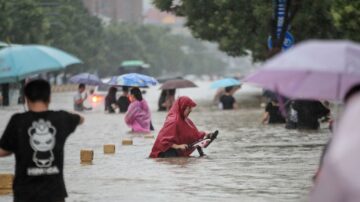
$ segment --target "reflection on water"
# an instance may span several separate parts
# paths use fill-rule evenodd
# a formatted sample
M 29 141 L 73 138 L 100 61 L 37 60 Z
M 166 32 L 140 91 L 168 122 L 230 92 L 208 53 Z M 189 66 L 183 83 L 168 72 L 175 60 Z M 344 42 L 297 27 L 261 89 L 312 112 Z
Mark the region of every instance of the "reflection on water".
M 85 114 L 86 122 L 84 126 L 79 127 L 75 133 L 67 140 L 65 159 L 65 179 L 69 195 L 68 201 L 192 201 L 305 201 L 312 184 L 311 178 L 316 168 L 322 147 L 327 140 L 328 130 L 323 129 L 318 132 L 285 130 L 282 125 L 264 126 L 260 124 L 261 109 L 243 109 L 235 111 L 220 111 L 214 108 L 205 107 L 200 103 L 198 108 L 190 116 L 199 128 L 207 131 L 220 130 L 219 136 L 208 148 L 204 150 L 207 156 L 200 158 L 195 150 L 192 158 L 148 159 L 154 139 L 146 139 L 139 135 L 133 137 L 134 145 L 130 146 L 121 145 L 121 138 L 131 136 L 123 122 L 124 114 L 104 114 L 100 112 L 89 112 Z M 81 165 L 79 161 L 79 151 L 84 148 L 93 149 L 95 153 L 93 165 Z M 14 157 L 4 159 L 0 159 L 0 172 L 13 172 Z M 157 131 L 161 128 L 166 114 L 157 112 L 153 109 L 153 123 Z M 14 109 L 10 110 L 1 109 L 0 128 L 3 129 Z M 111 155 L 103 155 L 102 146 L 109 143 L 116 144 L 116 153 Z M 64 96 L 59 97 L 55 97 L 54 107 L 64 107 Z M 11 196 L 0 197 L 0 201 L 11 201 Z M 72 104 L 66 103 L 65 108 Z

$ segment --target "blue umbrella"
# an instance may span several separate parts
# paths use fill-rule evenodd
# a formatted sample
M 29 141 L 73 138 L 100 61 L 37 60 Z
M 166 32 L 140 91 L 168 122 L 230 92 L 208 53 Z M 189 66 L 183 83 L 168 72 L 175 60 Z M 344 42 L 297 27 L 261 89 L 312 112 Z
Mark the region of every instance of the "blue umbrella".
M 82 73 L 75 75 L 70 78 L 69 80 L 71 83 L 75 83 L 79 84 L 81 83 L 89 85 L 98 85 L 102 84 L 102 82 L 99 78 L 99 77 L 93 74 L 87 73 Z
M 35 74 L 52 71 L 63 69 L 69 65 L 83 62 L 81 60 L 65 52 L 58 49 L 46 46 L 38 45 L 24 45 L 22 46 L 12 46 L 4 48 L 0 50 L 0 83 L 16 82 L 20 80 L 25 78 L 30 75 Z
M 128 73 L 130 74 L 125 74 L 118 76 L 116 76 L 112 77 L 108 84 L 113 85 L 125 86 L 142 87 L 147 87 L 151 85 L 155 85 L 159 82 L 154 78 L 146 75 L 135 73 Z
M 216 81 L 211 84 L 211 88 L 225 88 L 225 87 L 241 85 L 241 82 L 238 80 L 231 78 L 226 78 L 224 79 L 223 79 Z

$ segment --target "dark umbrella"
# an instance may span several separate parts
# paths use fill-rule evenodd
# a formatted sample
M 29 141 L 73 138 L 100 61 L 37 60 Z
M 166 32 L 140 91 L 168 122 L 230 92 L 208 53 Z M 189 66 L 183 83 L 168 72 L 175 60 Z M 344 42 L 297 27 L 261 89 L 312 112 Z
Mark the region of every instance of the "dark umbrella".
M 197 87 L 197 85 L 191 81 L 183 79 L 175 79 L 173 80 L 169 80 L 164 83 L 160 88 L 160 89 L 164 90 L 173 89 L 184 88 L 188 88 Z
M 181 76 L 163 76 L 161 77 L 157 77 L 157 79 L 159 82 L 160 83 L 165 83 L 166 81 L 179 79 L 183 79 L 183 77 Z
M 78 74 L 70 78 L 70 82 L 73 83 L 79 83 L 77 84 L 83 83 L 87 85 L 98 85 L 102 84 L 101 80 L 95 75 L 87 73 L 80 73 L 82 74 Z

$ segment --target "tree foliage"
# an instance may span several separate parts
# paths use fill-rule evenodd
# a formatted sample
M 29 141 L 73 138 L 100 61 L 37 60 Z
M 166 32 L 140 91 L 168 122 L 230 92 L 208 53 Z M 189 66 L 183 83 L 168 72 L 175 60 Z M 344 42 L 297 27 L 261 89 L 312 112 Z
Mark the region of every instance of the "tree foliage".
M 175 5 L 175 0 L 154 0 L 153 2 L 160 10 L 171 12 L 179 16 L 185 16 L 187 19 L 186 25 L 192 32 L 195 37 L 219 43 L 219 48 L 231 55 L 235 56 L 248 55 L 250 50 L 253 55 L 254 60 L 262 60 L 266 58 L 268 53 L 267 44 L 267 39 L 272 33 L 274 26 L 273 22 L 274 4 L 275 1 L 263 0 L 252 1 L 244 0 L 214 0 L 210 1 L 202 0 L 184 0 Z M 294 14 L 290 26 L 290 32 L 294 35 L 296 42 L 311 38 L 331 39 L 338 38 L 346 38 L 359 41 L 359 37 L 360 21 L 359 15 L 360 3 L 356 1 L 342 0 L 289 0 L 293 9 L 289 9 L 289 14 Z
M 346 39 L 352 39 L 350 40 L 360 41 L 359 28 L 360 30 L 360 1 L 340 0 L 334 0 L 331 10 L 332 18 L 333 18 L 336 29 L 339 31 L 341 36 Z
M 123 60 L 142 60 L 151 65 L 150 73 L 157 75 L 177 72 L 190 74 L 195 73 L 199 74 L 205 72 L 214 73 L 223 71 L 224 63 L 209 53 L 191 54 L 186 54 L 181 48 L 187 46 L 191 50 L 200 49 L 204 52 L 205 47 L 200 41 L 189 37 L 180 36 L 171 34 L 169 29 L 147 25 L 134 25 L 130 24 L 113 22 L 108 25 L 102 24 L 100 19 L 91 15 L 85 8 L 82 0 L 0 0 L 0 41 L 6 41 L 11 43 L 28 44 L 44 44 L 59 48 L 68 52 L 82 59 L 85 63 L 68 69 L 67 72 L 73 73 L 80 72 L 96 72 L 103 76 L 107 76 L 117 74 L 117 69 Z
M 108 50 L 105 51 L 108 52 L 107 58 L 109 62 L 103 70 L 109 71 L 114 74 L 122 61 L 132 59 L 140 59 L 150 64 L 151 68 L 151 73 L 157 75 L 175 73 L 193 73 L 198 74 L 206 72 L 211 73 L 218 73 L 223 71 L 224 63 L 213 57 L 213 55 L 205 53 L 200 55 L 192 54 L 187 55 L 180 47 L 187 47 L 192 50 L 200 49 L 204 51 L 205 47 L 199 41 L 192 38 L 175 35 L 171 34 L 167 29 L 149 25 L 145 26 L 141 25 L 121 24 L 114 23 L 105 28 L 105 46 Z
M 45 12 L 51 26 L 47 38 L 47 44 L 67 51 L 74 54 L 78 57 L 84 60 L 85 64 L 74 70 L 79 71 L 84 71 L 87 69 L 95 69 L 99 67 L 100 61 L 102 56 L 100 52 L 102 44 L 102 40 L 104 33 L 103 28 L 100 21 L 97 17 L 91 16 L 89 12 L 85 8 L 81 0 L 56 0 L 54 6 L 45 8 Z
M 0 0 L 0 39 L 12 43 L 19 43 L 24 44 L 37 42 L 40 43 L 44 43 L 46 40 L 46 36 L 49 30 L 49 25 L 48 21 L 45 16 L 42 9 L 37 1 L 29 0 Z

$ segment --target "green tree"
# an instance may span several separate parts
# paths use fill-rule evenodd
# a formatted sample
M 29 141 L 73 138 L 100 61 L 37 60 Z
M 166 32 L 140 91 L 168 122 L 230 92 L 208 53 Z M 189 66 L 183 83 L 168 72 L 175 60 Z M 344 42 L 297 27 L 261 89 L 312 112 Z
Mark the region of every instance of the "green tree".
M 332 17 L 334 21 L 335 26 L 340 33 L 343 38 L 358 41 L 360 41 L 360 7 L 360 1 L 340 0 L 334 0 L 333 3 L 331 10 Z
M 150 73 L 154 75 L 159 75 L 167 72 L 171 73 L 175 72 L 184 73 L 220 72 L 224 66 L 223 62 L 212 55 L 208 53 L 201 53 L 205 48 L 199 41 L 192 38 L 174 35 L 166 28 L 144 25 L 134 25 L 130 24 L 113 22 L 108 25 L 103 25 L 100 19 L 91 15 L 84 6 L 82 0 L 0 0 L 0 40 L 9 40 L 13 43 L 27 44 L 28 43 L 36 43 L 48 45 L 61 49 L 78 57 L 84 61 L 84 63 L 75 67 L 67 68 L 67 72 L 73 73 L 82 72 L 97 72 L 102 76 L 114 75 L 117 74 L 117 69 L 122 61 L 135 59 L 142 60 L 151 65 Z M 186 54 L 181 47 L 186 47 L 201 54 Z
M 54 5 L 46 9 L 47 17 L 50 23 L 50 30 L 47 36 L 47 44 L 59 48 L 77 56 L 78 57 L 83 60 L 84 64 L 80 65 L 76 68 L 70 68 L 69 72 L 80 71 L 94 71 L 100 67 L 103 62 L 104 56 L 102 55 L 103 49 L 103 44 L 104 30 L 100 20 L 96 17 L 91 15 L 84 6 L 82 0 L 59 0 L 53 1 Z
M 117 69 L 120 65 L 123 60 L 134 60 L 132 59 L 143 60 L 142 55 L 143 43 L 138 39 L 137 34 L 134 30 L 134 25 L 120 24 L 114 22 L 105 28 L 104 40 L 105 62 L 100 70 L 101 75 L 117 75 Z
M 149 25 L 134 25 L 122 23 L 113 23 L 106 27 L 105 28 L 105 33 L 104 42 L 106 62 L 101 70 L 101 75 L 112 75 L 117 74 L 117 69 L 122 61 L 127 60 L 142 60 L 151 65 L 150 72 L 153 75 L 157 75 L 173 73 L 194 73 L 198 74 L 206 72 L 220 72 L 223 70 L 224 64 L 212 55 L 206 54 L 201 54 L 197 55 L 184 53 L 182 47 L 189 47 L 193 50 L 206 49 L 199 41 L 190 38 L 171 34 L 168 29 Z
M 276 1 L 262 0 L 255 1 L 241 0 L 232 1 L 230 0 L 217 0 L 207 1 L 201 0 L 197 1 L 189 0 L 182 0 L 180 4 L 174 5 L 174 0 L 154 0 L 154 4 L 162 11 L 168 11 L 187 18 L 186 25 L 195 37 L 218 43 L 220 49 L 233 56 L 241 56 L 249 54 L 249 49 L 253 56 L 254 60 L 263 60 L 268 56 L 267 43 L 267 37 L 275 35 L 276 20 L 273 16 Z M 274 42 L 274 47 L 279 47 L 284 37 L 286 24 L 290 25 L 292 34 L 295 36 L 296 41 L 299 41 L 310 38 L 334 38 L 339 36 L 334 25 L 330 11 L 332 5 L 332 1 L 324 0 L 320 1 L 306 0 L 288 0 L 287 13 L 282 34 L 279 40 Z
M 31 0 L 0 0 L 0 39 L 6 41 L 10 43 L 19 43 L 23 44 L 36 43 L 44 43 L 46 40 L 46 36 L 49 31 L 49 24 L 44 14 L 44 12 L 39 1 Z

